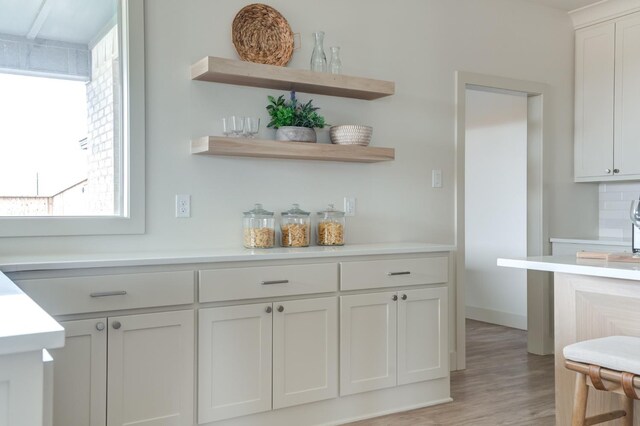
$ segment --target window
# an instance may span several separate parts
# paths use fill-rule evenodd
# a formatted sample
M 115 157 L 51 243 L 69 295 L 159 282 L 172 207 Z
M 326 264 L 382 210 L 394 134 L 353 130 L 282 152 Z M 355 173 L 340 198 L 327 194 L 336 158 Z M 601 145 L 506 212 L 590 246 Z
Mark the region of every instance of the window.
M 17 2 L 0 17 L 0 236 L 70 235 L 132 233 L 144 233 L 144 89 L 143 0 L 68 0 L 64 2 L 42 0 L 35 2 Z

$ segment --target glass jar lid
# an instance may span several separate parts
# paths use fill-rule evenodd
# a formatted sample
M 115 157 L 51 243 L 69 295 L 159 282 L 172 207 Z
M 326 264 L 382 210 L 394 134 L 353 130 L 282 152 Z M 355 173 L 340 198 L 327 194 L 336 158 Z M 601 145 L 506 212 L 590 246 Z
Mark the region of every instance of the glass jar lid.
M 321 211 L 317 213 L 318 215 L 323 217 L 324 218 L 340 218 L 345 216 L 345 212 L 335 209 L 334 204 L 329 204 L 327 209 L 323 211 Z
M 293 203 L 292 208 L 287 211 L 282 212 L 280 216 L 295 217 L 308 217 L 311 213 L 300 209 L 299 204 Z
M 245 217 L 260 218 L 270 218 L 274 216 L 274 212 L 271 212 L 264 209 L 263 208 L 262 204 L 258 203 L 256 203 L 253 210 L 248 211 L 243 213 Z

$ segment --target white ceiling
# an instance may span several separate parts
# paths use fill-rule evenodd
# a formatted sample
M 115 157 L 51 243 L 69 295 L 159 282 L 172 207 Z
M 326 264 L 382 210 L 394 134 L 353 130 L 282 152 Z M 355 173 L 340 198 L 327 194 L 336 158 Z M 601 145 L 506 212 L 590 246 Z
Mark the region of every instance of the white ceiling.
M 573 10 L 595 3 L 599 2 L 601 0 L 529 0 L 529 1 L 562 10 L 569 11 Z
M 92 41 L 95 36 L 100 33 L 116 14 L 116 0 L 0 0 L 0 33 L 16 36 L 20 36 L 50 40 L 86 44 Z

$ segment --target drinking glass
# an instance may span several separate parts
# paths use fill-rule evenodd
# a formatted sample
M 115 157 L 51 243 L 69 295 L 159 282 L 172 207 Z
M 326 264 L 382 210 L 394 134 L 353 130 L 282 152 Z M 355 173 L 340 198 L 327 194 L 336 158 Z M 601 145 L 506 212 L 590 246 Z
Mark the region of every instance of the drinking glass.
M 244 129 L 245 135 L 249 137 L 250 138 L 255 138 L 256 134 L 258 133 L 260 124 L 260 120 L 259 118 L 251 117 L 247 117 L 245 118 Z
M 223 135 L 226 137 L 228 137 L 232 132 L 231 127 L 231 123 L 229 118 L 225 117 L 222 118 L 223 131 Z
M 233 134 L 233 136 L 238 137 L 242 135 L 244 128 L 244 118 L 240 116 L 231 116 L 230 118 L 231 130 Z
M 630 213 L 630 218 L 633 224 L 638 227 L 640 228 L 640 200 L 633 200 L 631 204 Z

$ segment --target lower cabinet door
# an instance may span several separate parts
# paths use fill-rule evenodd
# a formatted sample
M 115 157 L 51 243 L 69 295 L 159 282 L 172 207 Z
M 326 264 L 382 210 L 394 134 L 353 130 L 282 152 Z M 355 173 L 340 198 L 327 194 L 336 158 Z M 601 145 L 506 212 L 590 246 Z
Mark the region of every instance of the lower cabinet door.
M 273 408 L 277 409 L 337 397 L 338 391 L 338 324 L 337 297 L 274 302 L 273 325 Z
M 447 287 L 414 290 L 398 291 L 398 381 L 399 385 L 445 377 L 449 374 L 448 357 L 448 308 Z
M 263 303 L 237 306 L 203 309 L 199 310 L 198 387 L 198 423 L 205 423 L 270 410 L 272 394 L 272 303 Z
M 139 426 L 191 426 L 193 422 L 194 334 L 194 310 L 189 310 L 114 317 L 109 318 L 108 331 L 109 336 L 108 355 L 108 411 L 107 422 L 108 426 L 134 425 Z
M 393 299 L 397 292 L 383 292 L 378 293 L 341 296 L 340 355 L 340 395 L 346 395 L 396 386 L 396 360 L 397 302 Z
M 60 322 L 65 330 L 65 347 L 49 351 L 54 359 L 53 378 L 53 426 L 102 426 L 106 425 L 107 359 L 107 343 L 106 318 Z

